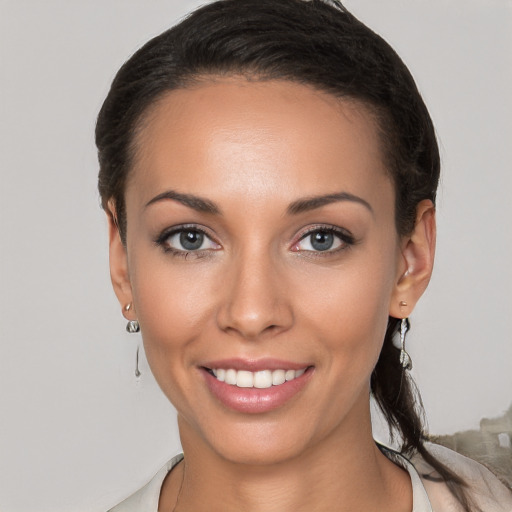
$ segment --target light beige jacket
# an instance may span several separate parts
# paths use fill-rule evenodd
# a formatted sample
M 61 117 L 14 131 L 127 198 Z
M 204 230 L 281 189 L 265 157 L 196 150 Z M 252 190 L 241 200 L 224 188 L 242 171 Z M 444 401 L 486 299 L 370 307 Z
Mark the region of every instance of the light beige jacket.
M 483 512 L 512 512 L 512 494 L 490 471 L 480 464 L 449 449 L 436 444 L 428 444 L 427 449 L 439 460 L 463 478 L 469 484 L 468 493 Z M 394 462 L 408 471 L 411 479 L 413 491 L 413 512 L 466 512 L 452 495 L 444 482 L 437 482 L 431 479 L 436 477 L 435 471 L 418 455 L 413 456 L 410 460 L 398 453 L 388 449 L 382 451 Z M 172 459 L 140 490 L 113 508 L 108 512 L 157 512 L 161 487 L 165 477 L 184 457 L 181 453 Z

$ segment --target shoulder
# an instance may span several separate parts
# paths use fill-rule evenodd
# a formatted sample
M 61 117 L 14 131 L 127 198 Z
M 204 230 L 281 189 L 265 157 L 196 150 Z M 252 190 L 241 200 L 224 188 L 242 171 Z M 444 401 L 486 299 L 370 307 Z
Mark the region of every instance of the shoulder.
M 166 476 L 183 458 L 183 454 L 179 454 L 166 463 L 146 485 L 114 507 L 107 512 L 157 512 L 161 487 Z
M 426 448 L 432 455 L 462 478 L 468 484 L 467 493 L 482 511 L 489 512 L 512 512 L 512 493 L 494 474 L 481 464 L 454 451 L 437 444 L 427 443 Z M 446 512 L 457 512 L 461 509 L 444 482 L 439 480 L 438 476 L 434 469 L 424 461 L 421 455 L 417 454 L 410 459 L 420 475 L 432 505 L 433 511 Z

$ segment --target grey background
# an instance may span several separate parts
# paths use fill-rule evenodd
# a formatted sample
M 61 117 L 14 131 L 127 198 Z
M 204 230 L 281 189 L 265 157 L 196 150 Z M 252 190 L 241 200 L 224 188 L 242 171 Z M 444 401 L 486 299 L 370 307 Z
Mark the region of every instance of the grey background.
M 153 381 L 143 357 L 141 362 L 142 378 L 137 381 L 133 374 L 137 336 L 129 336 L 109 282 L 106 223 L 97 201 L 96 182 L 97 165 L 93 137 L 95 117 L 116 70 L 138 46 L 175 22 L 199 2 L 176 0 L 75 0 L 0 0 L 0 510 L 7 512 L 76 512 L 105 510 L 145 482 L 179 448 L 174 412 Z M 434 118 L 442 149 L 444 173 L 439 199 L 439 230 L 437 262 L 431 287 L 413 315 L 409 345 L 432 432 L 440 434 L 477 427 L 482 416 L 500 416 L 512 401 L 512 295 L 512 231 L 509 224 L 512 217 L 512 102 L 508 99 L 512 86 L 512 3 L 508 0 L 350 0 L 345 4 L 393 45 L 412 70 Z

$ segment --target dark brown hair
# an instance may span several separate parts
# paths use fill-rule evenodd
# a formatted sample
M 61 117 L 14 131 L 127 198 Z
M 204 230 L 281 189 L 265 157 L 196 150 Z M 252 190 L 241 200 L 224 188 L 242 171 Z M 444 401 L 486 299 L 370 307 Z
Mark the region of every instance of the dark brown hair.
M 380 37 L 349 13 L 339 2 L 323 0 L 220 0 L 198 9 L 177 25 L 148 42 L 124 64 L 116 76 L 98 117 L 96 136 L 100 164 L 99 187 L 103 208 L 108 212 L 108 201 L 114 202 L 121 238 L 126 244 L 126 217 L 124 193 L 136 149 L 134 139 L 142 118 L 150 106 L 166 93 L 209 76 L 240 75 L 259 80 L 287 80 L 307 85 L 341 98 L 359 101 L 368 107 L 377 120 L 385 163 L 394 185 L 396 197 L 395 213 L 397 232 L 402 235 L 410 233 L 414 227 L 417 205 L 423 198 L 435 201 L 440 169 L 439 153 L 432 121 L 408 69 L 392 48 Z M 426 434 L 423 427 L 421 402 L 412 382 L 399 363 L 399 351 L 392 342 L 400 321 L 390 317 L 382 351 L 371 378 L 371 391 L 389 424 L 390 432 L 402 440 L 402 453 L 418 452 L 440 474 L 459 501 L 469 510 L 469 503 L 463 489 L 465 483 L 448 468 L 435 459 L 425 448 Z

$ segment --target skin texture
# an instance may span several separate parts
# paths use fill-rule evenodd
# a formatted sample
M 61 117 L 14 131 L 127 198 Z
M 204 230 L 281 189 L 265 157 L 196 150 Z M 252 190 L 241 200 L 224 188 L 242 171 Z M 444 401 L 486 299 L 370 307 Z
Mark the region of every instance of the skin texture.
M 127 247 L 123 246 L 113 222 L 110 227 L 111 278 L 121 306 L 134 303 L 126 318 L 139 320 L 149 363 L 161 388 L 176 408 L 185 459 L 165 480 L 159 510 L 173 510 L 185 471 L 177 510 L 243 510 L 247 511 L 348 510 L 410 511 L 413 503 L 408 475 L 381 455 L 372 441 L 369 405 L 369 379 L 380 352 L 388 316 L 407 317 L 428 284 L 432 267 L 435 238 L 434 208 L 429 200 L 419 204 L 415 231 L 406 237 L 398 237 L 394 222 L 394 191 L 381 154 L 373 118 L 362 104 L 337 99 L 305 86 L 287 82 L 251 82 L 236 77 L 204 81 L 193 88 L 170 92 L 148 114 L 137 141 L 138 150 L 126 192 L 127 218 Z M 311 367 L 308 383 L 284 405 L 262 414 L 245 414 L 226 407 L 208 390 L 201 367 L 209 361 L 235 357 L 252 360 L 268 356 Z M 200 251 L 176 254 L 163 250 L 171 244 L 179 248 L 176 236 L 159 246 L 155 241 L 168 228 L 183 225 L 199 226 L 209 237 Z M 326 226 L 350 232 L 355 243 L 336 241 L 337 249 L 322 252 L 311 250 L 307 230 Z M 175 200 L 163 199 L 146 204 L 168 190 L 201 197 L 214 204 L 220 213 L 198 211 Z M 302 199 L 345 192 L 365 201 L 340 200 L 298 213 L 289 213 L 290 205 Z

